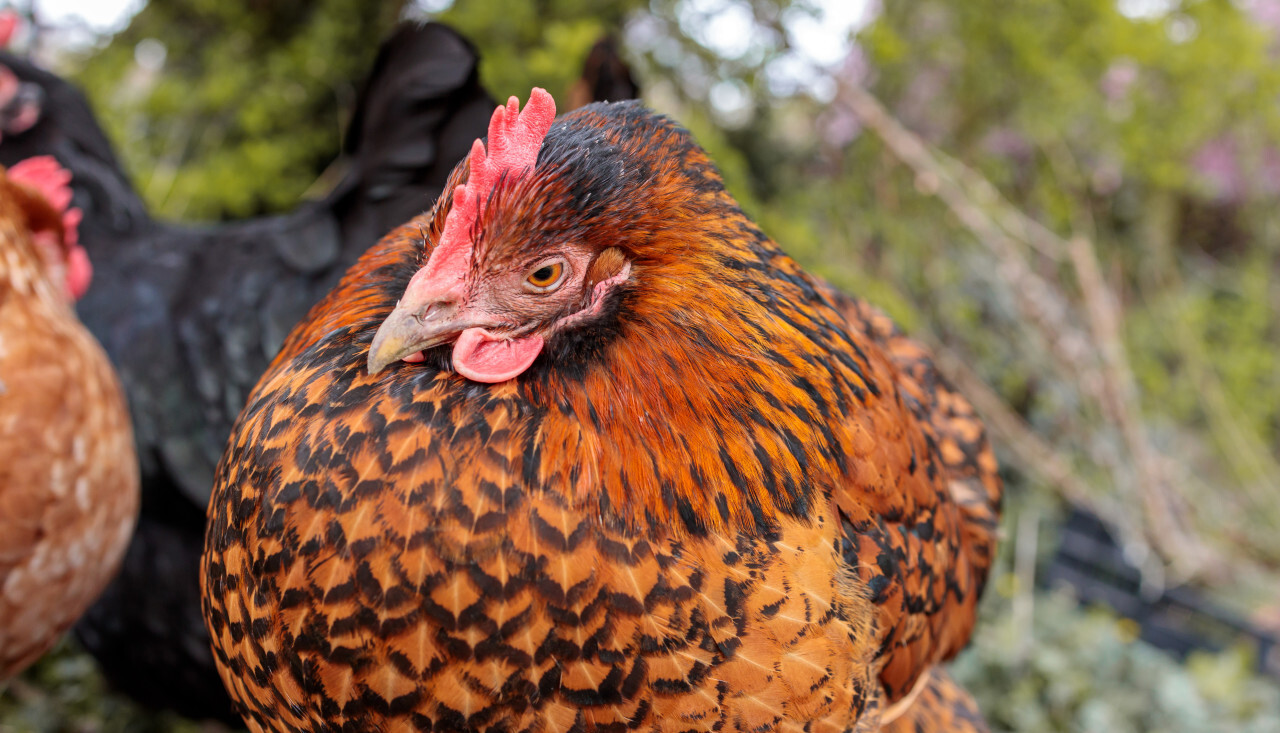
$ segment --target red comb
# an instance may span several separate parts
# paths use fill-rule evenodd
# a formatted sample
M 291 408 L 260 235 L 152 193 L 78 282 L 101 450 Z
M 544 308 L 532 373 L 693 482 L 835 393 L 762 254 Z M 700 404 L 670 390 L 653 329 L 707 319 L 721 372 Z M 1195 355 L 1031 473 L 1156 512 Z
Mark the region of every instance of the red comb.
M 505 107 L 499 106 L 492 115 L 488 135 L 488 150 L 478 138 L 473 144 L 469 159 L 469 177 L 467 183 L 458 187 L 454 194 L 453 206 L 447 218 L 437 252 L 446 247 L 461 246 L 469 241 L 468 234 L 480 212 L 481 202 L 487 201 L 494 186 L 504 174 L 517 175 L 534 166 L 543 140 L 552 123 L 556 112 L 554 98 L 543 89 L 534 87 L 524 111 L 520 111 L 518 99 L 512 95 Z
M 82 211 L 77 208 L 69 208 L 73 195 L 70 185 L 72 174 L 60 165 L 53 156 L 43 155 L 25 159 L 8 168 L 6 174 L 10 181 L 24 185 L 37 191 L 58 211 L 62 213 L 63 232 L 62 245 L 68 268 L 68 288 L 73 298 L 78 299 L 88 288 L 92 272 L 88 258 L 82 247 L 78 246 L 78 226 L 82 219 Z
M 488 148 L 479 140 L 475 141 L 470 152 L 468 182 L 455 188 L 451 210 L 447 216 L 442 234 L 426 265 L 411 280 L 406 292 L 428 286 L 435 290 L 448 289 L 465 277 L 474 245 L 471 234 L 483 205 L 489 198 L 496 183 L 504 177 L 517 178 L 535 165 L 544 138 L 554 119 L 556 112 L 554 98 L 543 89 L 534 87 L 523 111 L 519 108 L 518 98 L 512 96 L 505 107 L 499 105 L 491 118 L 488 137 Z
M 53 156 L 43 155 L 25 159 L 8 168 L 7 177 L 11 180 L 36 190 L 57 210 L 65 212 L 72 199 L 70 184 L 72 177 L 71 173 L 61 166 Z

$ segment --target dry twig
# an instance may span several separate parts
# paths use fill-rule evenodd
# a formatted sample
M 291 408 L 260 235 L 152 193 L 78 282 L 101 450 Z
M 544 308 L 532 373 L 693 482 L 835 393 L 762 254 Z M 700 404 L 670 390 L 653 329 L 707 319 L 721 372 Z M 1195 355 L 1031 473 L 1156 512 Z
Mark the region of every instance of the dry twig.
M 1132 464 L 1126 466 L 1097 454 L 1098 463 L 1108 466 L 1118 488 L 1133 483 L 1146 520 L 1145 535 L 1183 577 L 1208 575 L 1221 582 L 1233 565 L 1202 541 L 1187 521 L 1180 496 L 1164 471 L 1164 459 L 1153 446 L 1141 417 L 1134 380 L 1121 335 L 1121 316 L 1112 293 L 1102 278 L 1092 244 L 1084 236 L 1066 240 L 1012 206 L 981 174 L 935 151 L 895 120 L 869 92 L 852 84 L 841 88 L 841 97 L 869 129 L 878 135 L 890 151 L 914 172 L 919 190 L 937 196 L 997 260 L 999 277 L 1007 284 L 1025 319 L 1052 352 L 1055 364 L 1119 431 Z M 1068 463 L 1006 407 L 1003 402 L 955 359 L 939 363 L 971 398 L 1024 467 L 1057 487 L 1069 500 L 1099 509 L 1094 492 L 1086 490 Z M 1060 265 L 1065 258 L 1072 262 L 1081 290 L 1082 307 L 1078 307 L 1056 284 L 1035 273 L 1027 260 L 1030 249 Z M 1098 512 L 1133 541 L 1133 527 L 1118 510 Z

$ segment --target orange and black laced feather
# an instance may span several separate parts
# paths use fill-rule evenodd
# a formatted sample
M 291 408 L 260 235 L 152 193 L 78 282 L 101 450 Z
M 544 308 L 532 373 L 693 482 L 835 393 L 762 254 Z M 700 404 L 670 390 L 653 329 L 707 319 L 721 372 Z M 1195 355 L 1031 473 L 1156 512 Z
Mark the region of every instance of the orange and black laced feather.
M 933 667 L 919 692 L 900 716 L 882 726 L 883 733 L 917 733 L 939 731 L 947 733 L 988 733 L 989 729 L 972 696 L 962 687 L 941 667 Z
M 805 273 L 737 209 L 709 160 L 682 129 L 634 104 L 590 106 L 554 123 L 532 174 L 499 185 L 483 214 L 476 265 L 550 247 L 567 238 L 625 252 L 633 268 L 596 321 L 552 338 L 538 361 L 516 380 L 494 386 L 471 383 L 449 370 L 447 347 L 373 377 L 364 369 L 369 341 L 438 237 L 449 200 L 379 242 L 295 331 L 242 412 L 216 479 L 204 569 L 206 613 L 223 676 L 254 730 L 323 730 L 393 724 L 442 730 L 876 730 L 879 710 L 910 692 L 918 678 L 965 643 L 989 562 L 1000 488 L 980 425 L 965 402 L 939 382 L 927 357 L 881 322 L 882 317 Z
M 940 376 L 928 351 L 904 335 L 886 315 L 864 302 L 831 290 L 830 295 L 855 331 L 873 341 L 892 365 L 895 386 L 924 436 L 931 465 L 925 470 L 932 482 L 938 474 L 947 488 L 938 503 L 947 514 L 945 520 L 919 507 L 901 522 L 897 532 L 864 534 L 853 545 L 869 558 L 873 551 L 886 580 L 892 575 L 887 568 L 901 567 L 902 601 L 882 604 L 886 627 L 893 628 L 884 641 L 892 651 L 882 680 L 891 699 L 907 693 L 916 684 L 923 660 L 936 656 L 947 660 L 965 645 L 976 622 L 976 603 L 984 588 L 994 557 L 1003 488 L 994 455 L 981 421 L 970 403 Z M 929 539 L 940 533 L 947 537 L 953 567 L 942 574 L 930 558 Z M 912 631 L 922 609 L 930 617 L 929 634 Z M 871 536 L 879 539 L 873 543 L 865 541 Z M 914 455 L 910 467 L 919 465 Z M 886 583 L 873 577 L 869 582 Z

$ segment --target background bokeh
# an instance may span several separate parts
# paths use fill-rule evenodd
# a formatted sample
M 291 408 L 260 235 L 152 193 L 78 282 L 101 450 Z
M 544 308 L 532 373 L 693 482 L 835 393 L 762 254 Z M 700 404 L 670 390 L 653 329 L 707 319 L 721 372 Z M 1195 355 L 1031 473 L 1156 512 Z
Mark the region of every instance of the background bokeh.
M 884 308 L 938 353 L 940 366 L 988 419 L 1008 484 L 1001 561 L 986 595 L 982 627 L 955 667 L 997 731 L 1280 731 L 1280 652 L 1257 642 L 1280 631 L 1280 0 L 916 0 L 894 3 L 789 0 L 151 0 L 147 2 L 17 4 L 35 23 L 15 43 L 83 87 L 152 211 L 171 220 L 219 220 L 275 212 L 324 193 L 341 174 L 332 166 L 357 89 L 381 38 L 401 19 L 431 17 L 453 25 L 480 48 L 482 81 L 495 97 L 525 96 L 533 84 L 567 96 L 591 45 L 605 33 L 615 34 L 649 104 L 683 122 L 710 152 L 745 209 L 806 266 Z M 197 731 L 201 725 L 143 713 L 103 689 L 90 660 L 66 645 L 0 696 L 0 731 Z M 1103 573 L 1074 588 L 1051 582 L 1066 519 L 1075 508 L 1100 516 L 1116 537 L 1119 556 L 1140 570 L 1139 602 L 1155 602 L 1173 589 L 1195 599 L 1195 611 L 1176 619 L 1197 642 L 1175 654 L 1154 647 L 1134 611 L 1078 601 L 1092 583 L 1116 583 Z

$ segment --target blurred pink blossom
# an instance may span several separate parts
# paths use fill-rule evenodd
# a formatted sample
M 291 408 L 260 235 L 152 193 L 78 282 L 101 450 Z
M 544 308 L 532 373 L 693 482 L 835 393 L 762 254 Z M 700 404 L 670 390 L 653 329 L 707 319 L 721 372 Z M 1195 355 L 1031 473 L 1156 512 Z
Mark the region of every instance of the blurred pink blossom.
M 1280 150 L 1273 147 L 1264 148 L 1255 159 L 1244 159 L 1245 153 L 1231 136 L 1222 136 L 1203 145 L 1193 156 L 1191 162 L 1192 167 L 1207 186 L 1211 195 L 1219 201 L 1236 201 L 1255 196 L 1273 196 L 1280 193 Z
M 862 125 L 856 114 L 850 108 L 843 104 L 836 103 L 830 106 L 824 111 L 819 120 L 819 134 L 826 145 L 837 148 L 845 147 L 855 140 L 862 131 Z
M 1108 101 L 1113 103 L 1122 101 L 1128 94 L 1133 84 L 1137 81 L 1139 69 L 1136 63 L 1129 59 L 1121 59 L 1112 63 L 1103 75 L 1099 85 L 1102 93 Z
M 1205 144 L 1192 156 L 1191 165 L 1208 188 L 1211 195 L 1218 200 L 1237 200 L 1243 195 L 1245 187 L 1234 140 L 1229 137 L 1219 137 Z
M 1246 12 L 1258 23 L 1274 31 L 1280 32 L 1280 0 L 1251 0 L 1244 4 Z
M 1260 186 L 1264 194 L 1269 195 L 1280 194 L 1280 150 L 1273 148 L 1268 148 L 1263 151 L 1259 172 Z
M 988 132 L 982 139 L 982 147 L 988 152 L 995 155 L 1009 158 L 1020 159 L 1029 158 L 1033 151 L 1033 147 L 1024 134 L 1008 126 L 1000 126 Z

